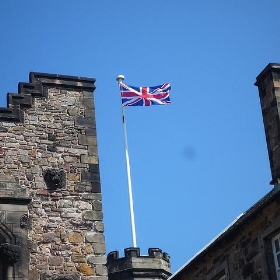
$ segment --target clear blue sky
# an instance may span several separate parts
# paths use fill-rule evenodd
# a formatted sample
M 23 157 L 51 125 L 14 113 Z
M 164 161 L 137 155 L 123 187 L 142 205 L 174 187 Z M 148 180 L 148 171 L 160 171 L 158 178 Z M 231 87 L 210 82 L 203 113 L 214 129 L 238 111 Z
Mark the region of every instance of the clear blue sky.
M 280 47 L 279 24 L 280 4 L 279 0 L 252 0 L 236 1 L 232 0 L 194 1 L 147 0 L 139 1 L 120 0 L 84 1 L 63 0 L 57 1 L 7 0 L 0 3 L 0 56 L 0 106 L 6 106 L 6 92 L 17 92 L 17 85 L 19 81 L 27 82 L 30 71 L 92 77 L 97 78 L 95 100 L 102 185 L 105 231 L 107 252 L 132 246 L 130 225 L 120 101 L 118 88 L 115 79 L 118 74 L 125 74 L 127 84 L 138 86 L 153 85 L 170 82 L 172 86 L 171 97 L 173 103 L 169 106 L 139 107 L 129 107 L 126 111 L 129 148 L 131 160 L 137 239 L 142 253 L 146 255 L 148 247 L 158 247 L 170 254 L 173 273 L 237 217 L 270 190 L 270 172 L 257 87 L 253 85 L 256 77 L 269 62 L 280 62 Z

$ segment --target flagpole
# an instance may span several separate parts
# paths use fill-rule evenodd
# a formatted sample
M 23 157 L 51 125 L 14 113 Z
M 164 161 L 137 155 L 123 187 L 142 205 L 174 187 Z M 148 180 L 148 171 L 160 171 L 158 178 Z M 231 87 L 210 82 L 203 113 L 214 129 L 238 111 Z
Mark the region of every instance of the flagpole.
M 122 107 L 122 114 L 123 130 L 124 134 L 125 152 L 126 161 L 127 177 L 128 188 L 129 198 L 130 213 L 131 225 L 132 239 L 133 243 L 133 247 L 137 247 L 136 240 L 136 232 L 135 227 L 134 210 L 133 202 L 132 187 L 131 178 L 130 167 L 130 163 L 128 149 L 127 132 L 126 128 L 126 124 L 125 111 L 123 105 Z M 118 81 L 119 87 L 120 85 L 120 83 L 124 80 L 124 76 L 122 75 L 117 75 L 119 76 L 115 79 Z

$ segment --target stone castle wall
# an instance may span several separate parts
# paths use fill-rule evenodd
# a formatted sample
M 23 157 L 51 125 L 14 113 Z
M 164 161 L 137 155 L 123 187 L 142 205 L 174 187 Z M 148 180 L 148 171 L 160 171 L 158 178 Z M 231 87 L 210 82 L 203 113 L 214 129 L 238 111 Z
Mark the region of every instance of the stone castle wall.
M 225 279 L 229 280 L 250 279 L 276 279 L 274 261 L 272 251 L 271 238 L 280 232 L 280 194 L 278 193 L 276 199 L 246 221 L 239 228 L 237 220 L 235 225 L 236 229 L 231 231 L 231 234 L 224 238 L 215 242 L 216 246 L 211 246 L 207 249 L 189 265 L 178 275 L 173 278 L 176 280 L 187 280 L 191 279 L 196 280 L 203 279 L 207 280 L 218 279 L 221 277 L 221 272 L 225 273 Z
M 30 83 L 19 83 L 19 94 L 8 94 L 8 108 L 0 108 L 0 224 L 4 228 L 9 228 L 11 234 L 15 236 L 13 243 L 20 246 L 22 250 L 19 260 L 14 263 L 14 277 L 18 279 L 91 279 L 106 279 L 104 229 L 103 224 L 99 169 L 93 96 L 94 84 L 94 79 L 36 73 L 30 73 Z

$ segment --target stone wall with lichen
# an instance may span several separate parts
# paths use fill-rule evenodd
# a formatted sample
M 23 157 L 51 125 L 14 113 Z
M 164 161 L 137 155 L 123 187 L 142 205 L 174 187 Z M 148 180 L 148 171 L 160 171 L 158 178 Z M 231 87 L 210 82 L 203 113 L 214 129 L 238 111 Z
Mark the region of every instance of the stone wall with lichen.
M 29 220 L 28 226 L 21 229 L 28 238 L 24 241 L 24 234 L 19 233 L 14 244 L 27 244 L 25 250 L 21 255 L 21 260 L 28 260 L 28 270 L 14 267 L 19 279 L 105 279 L 107 275 L 105 253 L 105 247 L 100 184 L 94 105 L 93 93 L 94 87 L 94 79 L 36 73 L 30 73 L 30 83 L 19 83 L 19 94 L 8 94 L 8 108 L 0 108 L 0 200 L 10 200 L 12 205 L 16 205 L 19 199 L 29 200 L 28 205 L 28 210 L 15 216 L 14 227 L 19 224 L 22 214 L 26 214 Z M 6 226 L 2 218 L 1 223 Z

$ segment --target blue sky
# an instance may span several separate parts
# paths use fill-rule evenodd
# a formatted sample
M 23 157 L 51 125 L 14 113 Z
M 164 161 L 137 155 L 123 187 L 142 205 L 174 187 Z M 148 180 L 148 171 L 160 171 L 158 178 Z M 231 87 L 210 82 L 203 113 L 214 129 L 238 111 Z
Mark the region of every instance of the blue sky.
M 170 106 L 130 107 L 126 109 L 128 140 L 131 164 L 137 238 L 137 244 L 145 255 L 148 247 L 158 247 L 170 254 L 173 273 L 220 232 L 232 221 L 270 190 L 270 172 L 264 132 L 257 88 L 253 85 L 258 74 L 270 62 L 280 63 L 280 41 L 278 24 L 279 20 L 280 4 L 278 0 L 209 1 L 161 0 L 128 1 L 52 0 L 44 2 L 32 0 L 11 0 L 0 2 L 0 57 L 0 106 L 6 107 L 6 92 L 17 92 L 17 85 L 19 81 L 27 82 L 29 71 L 92 77 L 96 78 L 95 100 L 107 253 L 132 246 L 131 238 L 120 100 L 116 77 L 119 73 L 125 75 L 125 83 L 136 86 L 150 86 L 170 82 L 172 86 Z

